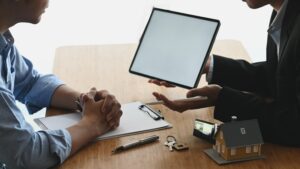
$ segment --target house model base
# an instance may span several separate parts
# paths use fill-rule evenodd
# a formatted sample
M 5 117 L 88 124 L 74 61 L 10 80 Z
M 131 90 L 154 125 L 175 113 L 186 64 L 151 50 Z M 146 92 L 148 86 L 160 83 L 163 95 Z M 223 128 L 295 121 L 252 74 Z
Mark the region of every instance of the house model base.
M 246 158 L 234 160 L 226 160 L 222 158 L 216 150 L 212 149 L 207 149 L 203 151 L 218 164 L 221 165 L 232 163 L 247 161 L 261 159 L 265 159 L 265 156 L 262 155 L 253 157 Z

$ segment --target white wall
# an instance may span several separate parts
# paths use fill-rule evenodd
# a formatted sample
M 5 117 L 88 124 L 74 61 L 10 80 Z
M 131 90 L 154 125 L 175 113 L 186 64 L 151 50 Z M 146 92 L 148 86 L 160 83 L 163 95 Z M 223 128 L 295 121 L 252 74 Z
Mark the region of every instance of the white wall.
M 52 66 L 55 48 L 62 45 L 98 44 L 127 43 L 137 43 L 153 6 L 184 12 L 192 14 L 220 19 L 222 24 L 217 39 L 236 39 L 241 41 L 248 51 L 253 61 L 265 60 L 265 46 L 267 33 L 266 32 L 272 7 L 266 7 L 256 10 L 249 9 L 244 2 L 237 0 L 52 0 L 49 7 L 43 16 L 42 22 L 37 25 L 24 24 L 20 24 L 11 29 L 15 37 L 17 45 L 22 54 L 32 60 L 36 68 L 43 73 L 50 73 L 52 70 Z

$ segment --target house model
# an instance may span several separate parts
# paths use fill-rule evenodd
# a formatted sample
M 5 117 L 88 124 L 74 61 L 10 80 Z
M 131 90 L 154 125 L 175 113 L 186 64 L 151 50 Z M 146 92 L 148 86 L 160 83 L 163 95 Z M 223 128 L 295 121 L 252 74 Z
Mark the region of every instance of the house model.
M 221 124 L 218 128 L 215 135 L 215 144 L 212 149 L 204 151 L 217 162 L 216 159 L 224 162 L 218 163 L 221 164 L 228 163 L 232 162 L 250 160 L 262 158 L 261 153 L 261 148 L 263 141 L 258 122 L 257 120 L 253 120 L 239 121 L 233 120 L 232 122 Z M 235 119 L 237 118 L 232 117 Z

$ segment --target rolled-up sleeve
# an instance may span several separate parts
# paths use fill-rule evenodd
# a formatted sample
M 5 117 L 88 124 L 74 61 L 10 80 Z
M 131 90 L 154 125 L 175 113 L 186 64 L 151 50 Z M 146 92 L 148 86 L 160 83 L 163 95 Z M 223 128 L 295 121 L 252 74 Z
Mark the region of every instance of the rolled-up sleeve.
M 0 120 L 0 161 L 5 162 L 8 168 L 21 169 L 25 168 L 36 169 L 41 169 L 48 168 L 63 162 L 70 154 L 71 150 L 71 137 L 68 131 L 64 129 L 62 130 L 54 130 L 34 132 L 31 126 L 25 121 L 24 117 L 18 108 L 16 107 L 14 97 L 10 93 L 0 91 L 0 107 L 1 111 Z
M 50 105 L 52 96 L 55 91 L 59 86 L 63 84 L 56 76 L 52 75 L 45 75 L 43 76 L 41 75 L 36 76 L 38 77 L 36 81 L 32 80 L 34 82 L 29 90 L 23 94 L 26 94 L 22 101 L 26 106 L 28 110 L 29 113 L 32 114 L 45 107 L 49 107 Z M 32 83 L 29 80 L 28 84 Z
M 13 64 L 12 66 L 14 70 L 14 94 L 17 100 L 18 100 L 26 105 L 29 112 L 31 114 L 41 109 L 50 105 L 52 96 L 56 88 L 64 83 L 52 74 L 48 75 L 42 75 L 37 72 L 33 67 L 32 63 L 27 59 L 19 54 L 16 48 L 12 50 L 14 53 Z

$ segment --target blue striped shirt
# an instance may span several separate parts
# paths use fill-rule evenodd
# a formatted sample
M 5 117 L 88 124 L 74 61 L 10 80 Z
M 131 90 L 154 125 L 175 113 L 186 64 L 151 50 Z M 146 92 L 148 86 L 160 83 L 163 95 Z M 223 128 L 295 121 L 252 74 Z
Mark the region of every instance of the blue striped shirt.
M 51 167 L 64 161 L 69 156 L 71 149 L 71 137 L 67 130 L 53 130 L 34 132 L 33 128 L 26 122 L 22 113 L 16 105 L 16 100 L 24 103 L 31 114 L 41 109 L 50 105 L 52 95 L 58 86 L 62 85 L 61 81 L 53 75 L 42 75 L 33 69 L 32 63 L 27 59 L 20 55 L 14 44 L 14 40 L 9 31 L 6 32 L 0 35 L 0 70 L 1 74 L 0 83 L 0 162 L 5 163 L 8 168 L 13 169 L 21 169 L 25 168 L 32 169 L 42 169 Z

